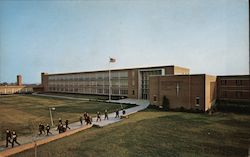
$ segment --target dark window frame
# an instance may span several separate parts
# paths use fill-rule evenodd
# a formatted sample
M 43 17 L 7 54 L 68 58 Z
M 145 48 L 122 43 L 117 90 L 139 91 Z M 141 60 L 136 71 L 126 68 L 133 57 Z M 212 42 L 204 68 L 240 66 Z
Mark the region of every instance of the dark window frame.
M 155 101 L 157 101 L 157 96 L 155 94 L 153 97 L 154 102 Z
M 200 106 L 200 98 L 201 97 L 197 96 L 195 98 L 195 106 Z
M 237 98 L 241 98 L 243 95 L 242 91 L 236 91 L 236 93 L 235 93 Z
M 236 85 L 241 86 L 242 84 L 242 80 L 236 80 Z
M 227 84 L 227 80 L 221 80 L 221 85 L 226 85 Z

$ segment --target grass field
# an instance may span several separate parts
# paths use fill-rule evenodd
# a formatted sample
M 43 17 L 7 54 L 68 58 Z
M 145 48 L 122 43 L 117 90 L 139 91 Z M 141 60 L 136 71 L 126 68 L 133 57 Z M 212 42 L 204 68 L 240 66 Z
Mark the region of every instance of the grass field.
M 60 93 L 52 92 L 54 93 L 50 92 L 45 92 L 47 93 L 40 93 L 42 94 L 51 95 L 64 96 L 68 97 L 81 98 L 91 99 L 102 100 L 108 100 L 109 97 L 104 95 L 93 95 L 89 94 L 91 95 L 83 94 L 76 94 L 64 93 Z
M 103 128 L 93 128 L 39 147 L 38 150 L 38 156 L 55 157 L 84 157 L 82 156 L 115 157 L 141 156 L 143 157 L 150 156 L 155 157 L 159 156 L 180 157 L 246 157 L 248 153 L 248 149 L 250 145 L 250 116 L 230 113 L 216 113 L 211 116 L 204 114 L 199 114 L 176 112 L 162 112 L 151 109 L 146 110 L 135 114 L 121 122 L 110 125 Z M 30 150 L 19 154 L 16 154 L 15 157 L 29 157 L 34 156 L 34 150 Z
M 60 116 L 63 120 L 67 119 L 71 122 L 78 121 L 80 116 L 85 112 L 91 113 L 89 114 L 95 117 L 98 110 L 103 113 L 106 108 L 110 112 L 114 112 L 118 107 L 120 110 L 120 105 L 111 103 L 100 102 L 86 101 L 74 100 L 53 98 L 45 97 L 41 97 L 29 95 L 24 95 L 22 96 L 18 95 L 13 96 L 0 96 L 0 130 L 1 130 L 0 134 L 0 138 L 2 141 L 5 137 L 4 133 L 6 128 L 17 131 L 19 135 L 31 134 L 32 132 L 31 124 L 35 122 L 36 123 L 42 122 L 45 124 L 49 123 L 50 125 L 49 107 L 54 107 L 57 109 L 52 112 L 56 124 Z M 124 108 L 130 107 L 127 105 L 123 105 Z

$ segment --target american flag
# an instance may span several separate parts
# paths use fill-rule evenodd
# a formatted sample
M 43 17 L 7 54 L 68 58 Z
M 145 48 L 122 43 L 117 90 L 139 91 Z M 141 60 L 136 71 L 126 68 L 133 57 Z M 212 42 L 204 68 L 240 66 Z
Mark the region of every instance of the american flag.
M 116 62 L 116 59 L 112 58 L 110 58 L 109 62 L 112 63 Z

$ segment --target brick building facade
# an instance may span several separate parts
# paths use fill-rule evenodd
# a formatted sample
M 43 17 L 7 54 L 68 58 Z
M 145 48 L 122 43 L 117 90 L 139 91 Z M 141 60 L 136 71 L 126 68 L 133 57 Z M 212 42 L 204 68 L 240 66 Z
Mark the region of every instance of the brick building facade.
M 181 108 L 199 110 L 205 111 L 209 109 L 216 99 L 216 78 L 217 77 L 203 74 L 196 75 L 183 75 L 161 76 L 150 76 L 150 97 L 149 99 L 152 105 L 162 106 L 163 99 L 164 95 L 169 101 L 169 107 L 172 109 L 177 108 Z
M 229 101 L 246 102 L 250 102 L 250 75 L 231 75 L 226 76 L 217 76 L 217 99 L 220 100 Z

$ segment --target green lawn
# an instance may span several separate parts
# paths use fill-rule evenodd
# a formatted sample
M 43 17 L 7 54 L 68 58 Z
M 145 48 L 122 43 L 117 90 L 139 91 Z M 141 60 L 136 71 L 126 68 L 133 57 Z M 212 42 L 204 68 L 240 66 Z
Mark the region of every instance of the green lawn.
M 101 128 L 92 128 L 74 135 L 50 143 L 42 146 L 38 147 L 38 156 L 55 157 L 81 157 L 90 156 L 107 157 L 140 156 L 144 157 L 149 156 L 155 157 L 159 156 L 180 157 L 180 156 L 187 157 L 246 157 L 247 155 L 250 144 L 250 116 L 230 113 L 217 113 L 212 116 L 209 116 L 205 114 L 199 114 L 176 112 L 161 112 L 151 109 L 146 110 L 135 114 L 121 122 L 117 123 Z M 34 156 L 34 150 L 30 150 L 19 154 L 16 154 L 15 157 L 27 157 Z
M 121 109 L 119 104 L 101 102 L 87 101 L 74 100 L 43 97 L 28 95 L 16 95 L 14 96 L 0 96 L 0 140 L 2 140 L 6 137 L 4 133 L 7 128 L 17 131 L 19 135 L 24 135 L 32 133 L 32 127 L 34 123 L 38 125 L 39 122 L 43 122 L 45 124 L 50 123 L 49 112 L 49 107 L 54 107 L 57 109 L 51 113 L 53 113 L 54 122 L 57 123 L 60 116 L 63 120 L 67 119 L 71 122 L 78 121 L 80 116 L 85 112 L 89 112 L 92 116 L 96 116 L 96 112 L 99 111 L 103 113 L 106 108 L 110 112 L 114 112 L 117 108 Z M 123 105 L 126 108 L 134 105 Z M 34 127 L 38 128 L 37 126 Z
M 86 94 L 79 94 L 63 93 L 51 92 L 47 92 L 45 93 L 40 93 L 42 94 L 51 95 L 64 96 L 68 97 L 81 98 L 91 99 L 102 100 L 108 100 L 108 96 L 104 95 L 96 95 L 88 94 L 90 95 Z

